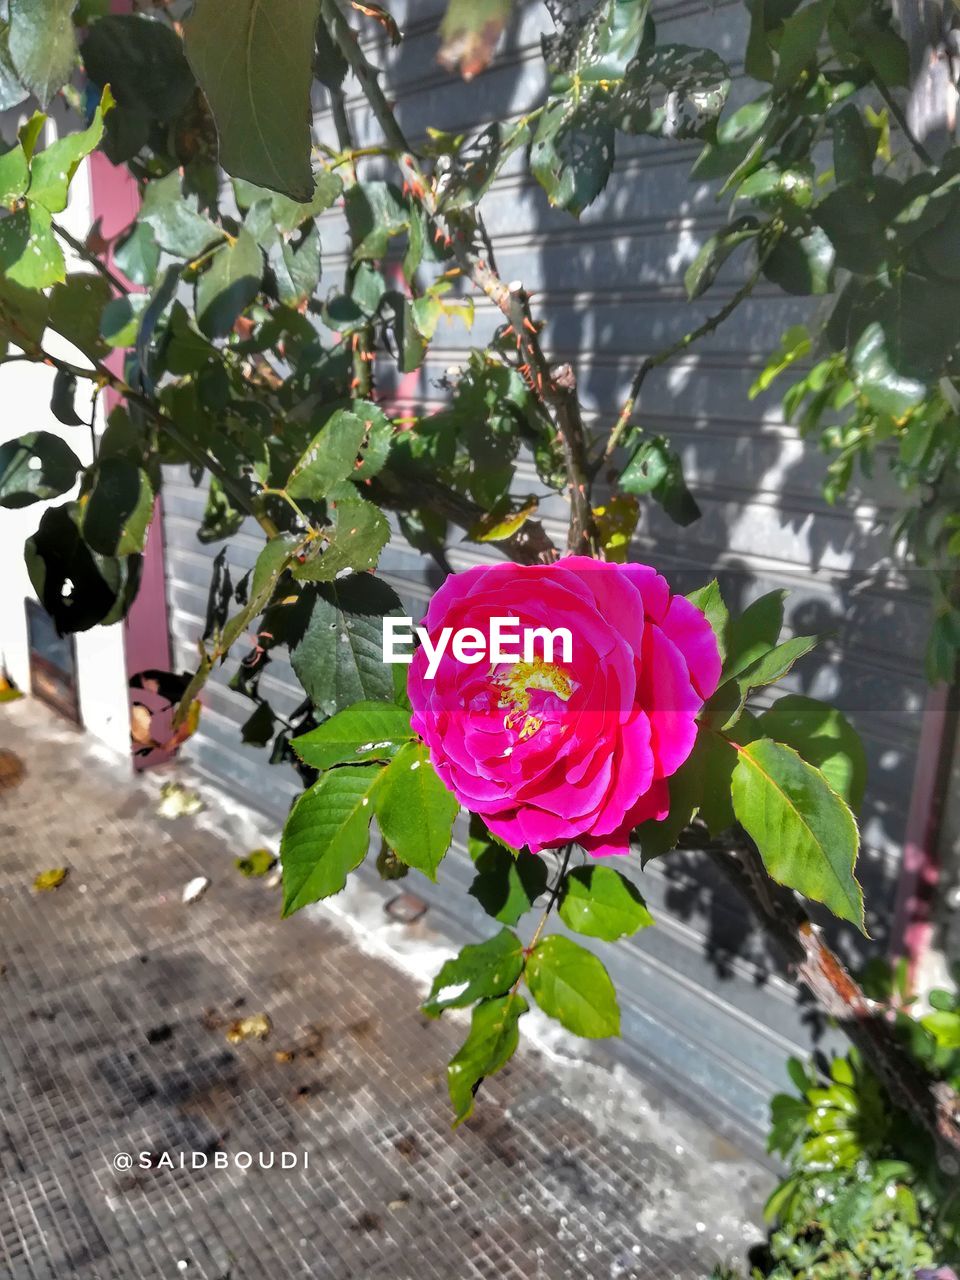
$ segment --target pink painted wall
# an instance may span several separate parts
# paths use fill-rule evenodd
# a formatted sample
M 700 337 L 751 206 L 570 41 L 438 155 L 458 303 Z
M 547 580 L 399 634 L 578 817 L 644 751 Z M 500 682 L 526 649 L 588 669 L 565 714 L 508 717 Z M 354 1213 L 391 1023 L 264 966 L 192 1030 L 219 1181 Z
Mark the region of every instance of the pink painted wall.
M 127 680 L 137 672 L 150 668 L 169 670 L 172 661 L 167 604 L 163 536 L 162 501 L 158 495 L 146 542 L 141 582 L 137 597 L 123 624 Z M 90 175 L 94 218 L 100 218 L 103 238 L 111 240 L 130 224 L 137 215 L 140 203 L 138 185 L 125 167 L 112 165 L 102 153 L 94 152 L 90 160 Z M 164 705 L 155 696 L 138 690 L 131 692 L 130 700 L 144 703 L 154 710 Z M 145 760 L 134 756 L 136 768 L 155 764 L 169 758 L 170 754 L 155 752 Z M 115 373 L 123 372 L 123 353 L 115 350 L 106 362 Z M 108 414 L 119 402 L 120 397 L 109 389 L 104 395 Z M 165 720 L 155 725 L 155 736 L 162 740 L 170 726 Z M 107 259 L 113 269 L 112 252 L 108 250 Z

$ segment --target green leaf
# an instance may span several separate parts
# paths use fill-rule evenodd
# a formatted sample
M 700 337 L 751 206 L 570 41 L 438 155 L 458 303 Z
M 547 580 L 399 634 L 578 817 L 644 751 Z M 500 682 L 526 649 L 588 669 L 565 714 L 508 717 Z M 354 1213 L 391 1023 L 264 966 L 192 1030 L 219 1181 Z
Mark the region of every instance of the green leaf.
M 132 229 L 114 249 L 114 265 L 135 285 L 153 286 L 156 278 L 160 257 L 160 249 L 152 229 L 149 224 L 137 220 L 133 225 Z
M 143 293 L 129 293 L 112 299 L 102 310 L 100 322 L 101 337 L 107 346 L 117 348 L 130 348 L 136 344 L 140 320 L 150 303 L 150 295 Z
M 234 179 L 233 184 L 238 204 L 241 209 L 252 210 L 262 204 L 266 204 L 265 219 L 274 233 L 288 234 L 297 230 L 306 222 L 310 221 L 332 206 L 343 191 L 343 183 L 338 174 L 322 168 L 315 176 L 316 186 L 311 198 L 303 203 L 241 179 Z
M 291 497 L 317 500 L 326 496 L 337 483 L 354 475 L 359 453 L 367 435 L 367 427 L 364 419 L 350 410 L 338 409 L 323 425 L 294 466 L 286 483 L 286 491 Z
M 686 526 L 700 517 L 699 507 L 685 484 L 680 458 L 669 446 L 664 437 L 657 436 L 643 440 L 629 461 L 620 478 L 620 485 L 625 491 L 639 495 L 650 494 L 662 505 L 666 513 L 675 523 Z
M 60 422 L 68 426 L 77 426 L 84 425 L 84 421 L 77 413 L 75 407 L 75 400 L 77 385 L 76 376 L 67 369 L 58 369 L 54 379 L 53 390 L 50 403 L 51 411 Z
M 29 91 L 21 84 L 11 59 L 8 46 L 9 30 L 9 22 L 0 19 L 0 111 L 6 111 L 21 104 L 29 95 Z
M 602 108 L 589 97 L 580 104 L 564 97 L 550 101 L 540 118 L 530 151 L 531 171 L 546 193 L 551 204 L 567 209 L 577 217 L 605 188 L 614 164 L 615 130 Z
M 185 307 L 179 302 L 175 302 L 171 311 L 168 328 L 169 337 L 165 349 L 166 371 L 178 375 L 199 373 L 219 359 L 216 347 L 205 339 L 196 329 Z
M 0 507 L 17 508 L 59 496 L 73 488 L 82 464 L 71 448 L 58 436 L 41 431 L 8 441 L 0 447 Z
M 139 219 L 150 228 L 160 249 L 181 260 L 197 258 L 213 244 L 224 238 L 224 233 L 208 218 L 199 212 L 199 201 L 196 195 L 184 195 L 179 171 L 174 169 L 165 177 L 148 182 Z
M 788 695 L 781 698 L 759 717 L 759 726 L 764 736 L 792 747 L 804 760 L 822 773 L 833 790 L 845 800 L 855 812 L 860 808 L 865 790 L 867 767 L 865 752 L 859 736 L 839 710 L 814 699 L 799 695 Z
M 756 237 L 760 230 L 760 223 L 753 215 L 744 215 L 707 239 L 685 273 L 684 281 L 688 297 L 692 300 L 698 298 L 710 287 L 724 263 L 739 245 Z
M 497 847 L 505 849 L 516 859 L 520 851 L 510 846 L 503 840 L 491 832 L 482 818 L 477 813 L 470 813 L 469 818 L 468 851 L 472 861 L 476 864 L 485 852 L 492 847 Z
M 772 81 L 774 74 L 774 60 L 767 35 L 766 12 L 765 0 L 747 0 L 747 7 L 751 15 L 750 27 L 745 56 L 744 68 L 747 75 L 757 80 Z
M 923 381 L 899 373 L 892 363 L 886 335 L 880 323 L 874 322 L 867 325 L 854 346 L 849 361 L 855 384 L 872 408 L 897 418 L 903 417 L 924 400 L 928 388 Z
M 616 870 L 602 865 L 589 865 L 572 870 L 564 879 L 558 909 L 560 918 L 571 929 L 577 932 L 609 941 L 631 935 L 641 928 L 651 925 L 653 921 L 644 901 L 632 883 Z
M 782 234 L 763 261 L 763 274 L 788 293 L 801 296 L 820 295 L 831 292 L 834 287 L 834 246 L 821 228 L 815 227 L 805 234 Z
M 713 629 L 721 659 L 726 659 L 726 634 L 730 616 L 722 597 L 718 581 L 714 579 L 703 587 L 688 594 L 686 599 L 703 613 Z
M 342 763 L 364 763 L 374 760 L 382 761 L 394 757 L 403 745 L 413 737 L 408 710 L 389 703 L 364 701 L 346 708 L 306 734 L 293 738 L 290 745 L 304 763 L 320 771 Z
M 814 0 L 784 21 L 778 47 L 778 64 L 773 79 L 774 92 L 790 89 L 814 58 L 829 15 L 833 8 L 833 0 Z
M 695 752 L 699 767 L 701 792 L 699 814 L 714 838 L 734 825 L 735 819 L 731 796 L 732 775 L 737 763 L 737 750 L 720 734 L 707 729 L 699 732 Z M 738 737 L 744 737 L 739 731 L 738 724 Z
M 302 599 L 310 614 L 301 635 L 291 645 L 291 663 L 297 676 L 314 705 L 327 715 L 362 700 L 394 701 L 393 667 L 383 662 L 383 618 L 386 614 L 403 615 L 403 607 L 390 587 L 367 574 L 360 574 L 333 583 L 305 588 Z
M 514 925 L 547 887 L 548 873 L 546 863 L 539 857 L 522 851 L 515 855 L 498 843 L 491 842 L 484 852 L 475 858 L 477 873 L 468 892 L 477 899 L 489 915 L 506 925 Z
M 738 617 L 730 620 L 726 630 L 727 638 L 727 653 L 722 676 L 724 681 L 738 675 L 752 665 L 776 645 L 783 624 L 784 590 L 778 589 L 756 600 Z
M 254 299 L 259 291 L 263 273 L 263 260 L 260 248 L 248 232 L 241 229 L 236 239 L 214 251 L 207 268 L 199 278 L 196 287 L 196 306 L 198 323 L 202 332 L 210 338 L 223 337 L 230 332 L 237 318 Z
M 731 784 L 734 814 L 756 843 L 770 877 L 809 898 L 824 903 L 836 916 L 852 922 L 864 932 L 863 894 L 854 874 L 860 836 L 852 813 L 818 770 L 805 762 L 791 747 L 761 738 L 741 748 Z
M 67 207 L 69 186 L 82 160 L 99 145 L 104 132 L 104 118 L 116 104 L 109 87 L 105 87 L 90 124 L 85 130 L 65 134 L 32 159 L 29 201 L 41 204 L 52 214 L 60 213 Z
M 848 102 L 832 119 L 834 169 L 837 183 L 862 182 L 871 176 L 878 135 L 876 130 L 868 130 L 857 106 Z
M 817 204 L 813 212 L 817 222 L 826 234 L 835 252 L 837 265 L 858 273 L 873 274 L 881 266 L 887 253 L 883 218 L 862 184 L 837 188 Z
M 29 203 L 0 222 L 0 269 L 9 280 L 28 289 L 38 290 L 64 280 L 66 273 L 63 253 L 52 229 L 50 214 L 43 206 Z
M 730 85 L 730 70 L 713 50 L 677 44 L 651 44 L 641 50 L 626 72 L 620 92 L 616 94 L 611 105 L 612 118 L 617 127 L 627 132 L 644 132 L 667 138 L 681 138 L 710 135 L 726 100 Z M 662 96 L 667 99 L 663 105 L 654 105 Z
M 741 671 L 736 678 L 744 694 L 751 689 L 773 684 L 787 674 L 797 660 L 815 648 L 819 641 L 818 636 L 800 636 L 791 638 L 777 645 Z
M 364 572 L 374 568 L 381 552 L 390 539 L 390 527 L 382 513 L 373 503 L 364 500 L 354 493 L 348 496 L 339 497 L 335 504 L 333 527 L 325 530 L 326 545 L 320 554 L 307 559 L 293 567 L 293 575 L 297 580 L 331 582 L 348 571 Z
M 95 483 L 84 508 L 82 528 L 84 539 L 94 551 L 110 556 L 122 556 L 143 550 L 147 529 L 153 512 L 154 494 L 146 473 L 127 457 L 115 456 L 101 460 L 97 465 Z
M 520 976 L 524 965 L 523 947 L 518 937 L 506 927 L 493 937 L 479 944 L 465 946 L 456 957 L 446 962 L 435 977 L 429 996 L 421 1008 L 428 1016 L 437 1017 L 447 1008 L 465 1007 L 482 998 L 502 995 L 509 990 Z
M 48 313 L 48 301 L 44 294 L 17 284 L 0 273 L 0 347 L 9 341 L 31 353 L 38 353 L 40 341 L 47 325 Z
M 468 540 L 480 542 L 493 542 L 508 539 L 521 529 L 526 522 L 536 514 L 540 502 L 535 494 L 515 501 L 506 494 L 468 530 Z
M 220 162 L 229 174 L 280 192 L 301 203 L 310 200 L 314 190 L 311 162 L 311 97 L 313 53 L 320 6 L 318 0 L 234 0 L 226 26 L 220 0 L 198 0 L 185 24 L 186 54 L 210 104 L 220 137 Z
M 9 206 L 13 204 L 26 193 L 30 178 L 30 171 L 28 161 L 22 145 L 18 139 L 11 148 L 0 156 L 0 205 Z
M 960 1017 L 957 1013 L 936 1010 L 920 1019 L 922 1025 L 936 1040 L 938 1048 L 951 1052 L 960 1050 Z
M 285 241 L 279 241 L 272 246 L 268 255 L 268 261 L 274 275 L 279 301 L 297 308 L 315 293 L 321 277 L 322 249 L 319 229 L 315 225 L 310 227 L 300 244 L 295 246 Z
M 455 1124 L 459 1124 L 472 1114 L 475 1094 L 482 1080 L 500 1070 L 515 1052 L 519 1041 L 518 1020 L 528 1009 L 527 1002 L 517 993 L 481 1001 L 473 1011 L 470 1032 L 464 1044 L 448 1064 L 448 1088 L 456 1116 Z
M 344 888 L 347 875 L 363 861 L 369 848 L 369 825 L 373 811 L 368 797 L 380 770 L 375 768 L 350 766 L 325 772 L 318 781 L 297 799 L 286 822 L 281 840 L 280 852 L 283 874 L 283 916 L 287 917 L 304 906 L 337 893 Z
M 92 361 L 101 360 L 111 349 L 101 336 L 101 316 L 113 297 L 109 283 L 99 274 L 77 272 L 68 275 L 65 281 L 54 286 L 49 295 L 49 325 Z
M 10 0 L 9 13 L 8 51 L 19 80 L 45 107 L 70 77 L 75 65 L 77 52 L 72 17 L 75 0 Z
M 352 241 L 354 245 L 353 261 L 378 260 L 385 256 L 391 238 L 405 232 L 409 225 L 410 216 L 400 192 L 393 184 L 382 181 L 357 182 L 344 193 L 344 204 Z
M 526 981 L 539 1007 L 573 1033 L 588 1038 L 601 1038 L 620 1034 L 620 1016 L 615 990 L 604 966 L 595 955 L 563 936 L 552 935 L 539 942 L 527 958 Z
M 173 122 L 184 112 L 196 90 L 196 83 L 184 54 L 182 41 L 176 31 L 166 23 L 140 14 L 108 14 L 92 24 L 82 43 L 81 54 L 88 77 L 96 84 L 110 86 L 120 106 L 117 118 L 136 116 L 148 127 L 151 121 Z
M 293 561 L 305 539 L 291 534 L 280 534 L 271 539 L 261 550 L 253 569 L 248 600 L 244 608 L 234 615 L 223 625 L 219 640 L 220 652 L 226 652 L 235 641 L 258 615 L 264 611 L 273 597 L 282 576 Z
M 750 387 L 749 393 L 751 400 L 769 388 L 777 376 L 811 351 L 812 345 L 808 331 L 805 326 L 797 325 L 786 330 L 782 337 L 779 349 L 772 355 L 765 368 Z
M 44 512 L 37 531 L 25 544 L 24 553 L 30 579 L 39 599 L 52 618 L 59 634 L 83 631 L 99 624 L 108 625 L 121 619 L 128 610 L 136 593 L 141 562 L 139 557 L 114 558 L 98 556 L 83 542 L 77 523 L 77 504 L 67 504 Z
M 380 829 L 385 839 L 401 861 L 435 880 L 437 868 L 450 846 L 453 822 L 459 810 L 459 803 L 437 775 L 425 744 L 410 742 L 404 745 L 381 773 L 371 795 Z

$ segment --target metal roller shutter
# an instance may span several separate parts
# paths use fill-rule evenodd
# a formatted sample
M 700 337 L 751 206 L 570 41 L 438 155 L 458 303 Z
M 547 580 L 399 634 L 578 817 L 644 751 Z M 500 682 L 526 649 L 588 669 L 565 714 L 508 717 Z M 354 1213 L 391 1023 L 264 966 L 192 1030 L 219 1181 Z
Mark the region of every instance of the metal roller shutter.
M 683 531 L 647 506 L 639 529 L 633 557 L 653 563 L 685 591 L 718 572 L 735 606 L 779 585 L 789 588 L 787 615 L 792 630 L 832 635 L 782 687 L 834 700 L 864 735 L 871 767 L 861 867 L 875 948 L 882 948 L 892 914 L 926 686 L 920 664 L 928 619 L 926 597 L 889 560 L 888 529 L 896 492 L 882 477 L 843 508 L 828 507 L 819 492 L 823 461 L 783 420 L 775 394 L 750 401 L 747 390 L 783 328 L 809 314 L 809 303 L 761 286 L 725 325 L 647 379 L 643 397 L 643 423 L 666 433 L 679 451 L 704 517 Z M 697 145 L 624 138 L 611 182 L 578 222 L 551 207 L 516 159 L 482 203 L 502 277 L 523 279 L 548 323 L 544 342 L 552 358 L 574 364 L 590 420 L 610 425 L 640 359 L 686 332 L 730 297 L 739 282 L 734 268 L 696 305 L 685 301 L 681 275 L 702 242 L 725 218 L 710 186 L 687 178 Z M 810 1045 L 811 1032 L 793 990 L 749 926 L 743 907 L 712 881 L 706 860 L 691 852 L 651 865 L 639 880 L 659 926 L 604 954 L 623 996 L 626 1048 L 708 1109 L 763 1124 L 769 1092 L 782 1084 L 785 1055 Z M 460 131 L 536 104 L 544 83 L 538 40 L 550 23 L 541 5 L 521 5 L 494 67 L 469 85 L 451 77 L 435 64 L 440 3 L 391 6 L 407 36 L 397 51 L 369 42 L 408 137 L 420 138 L 429 123 Z M 250 704 L 226 687 L 230 664 L 209 685 L 208 711 L 187 753 L 201 770 L 230 792 L 281 817 L 298 788 L 291 771 L 264 768 L 264 752 L 238 743 Z M 214 548 L 202 546 L 194 536 L 205 498 L 182 470 L 168 473 L 166 493 L 167 566 L 176 661 L 189 667 L 202 622 Z M 741 5 L 657 5 L 658 38 L 726 50 L 743 47 L 745 13 Z M 473 331 L 445 325 L 419 376 L 415 399 L 421 407 L 441 404 L 440 375 L 493 333 L 500 316 L 481 298 Z M 464 852 L 447 860 L 440 885 L 417 888 L 458 932 L 490 930 L 482 911 L 465 893 L 471 871 Z M 436 584 L 436 571 L 399 539 L 387 549 L 381 567 L 416 614 Z M 348 257 L 342 214 L 333 209 L 321 219 L 326 285 L 339 279 Z M 281 711 L 300 699 L 286 664 L 274 661 L 262 686 Z M 230 561 L 241 573 L 252 565 L 262 540 L 254 525 L 230 540 Z M 378 136 L 360 98 L 347 103 L 359 146 Z M 318 92 L 315 128 L 317 139 L 337 145 L 329 111 Z M 450 552 L 455 568 L 483 559 L 485 550 L 465 544 Z M 563 507 L 547 507 L 547 528 L 562 543 Z M 851 957 L 865 954 L 863 941 L 841 930 L 841 944 Z M 521 464 L 516 486 L 542 488 L 530 464 Z M 398 390 L 385 370 L 378 385 L 385 399 Z M 751 86 L 737 79 L 733 99 L 748 98 Z

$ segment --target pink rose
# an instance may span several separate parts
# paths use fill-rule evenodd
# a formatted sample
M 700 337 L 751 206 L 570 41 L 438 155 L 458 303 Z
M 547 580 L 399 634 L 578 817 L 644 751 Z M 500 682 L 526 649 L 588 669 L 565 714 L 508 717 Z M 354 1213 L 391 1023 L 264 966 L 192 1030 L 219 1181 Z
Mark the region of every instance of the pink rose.
M 424 739 L 440 777 L 466 808 L 482 816 L 490 830 L 514 847 L 527 846 L 534 852 L 576 841 L 596 856 L 627 853 L 631 829 L 647 819 L 664 820 L 670 808 L 667 780 L 689 756 L 697 735 L 696 715 L 718 684 L 721 663 L 713 630 L 701 611 L 681 596 L 672 596 L 666 582 L 654 569 L 640 564 L 612 565 L 573 555 L 548 566 L 494 565 L 449 576 L 432 599 L 423 624 L 436 651 L 443 628 L 474 628 L 489 636 L 491 618 L 517 617 L 523 627 L 568 628 L 572 638 L 570 661 L 544 662 L 541 642 L 534 662 L 466 664 L 447 646 L 430 680 L 425 645 L 416 650 L 408 677 L 413 729 Z

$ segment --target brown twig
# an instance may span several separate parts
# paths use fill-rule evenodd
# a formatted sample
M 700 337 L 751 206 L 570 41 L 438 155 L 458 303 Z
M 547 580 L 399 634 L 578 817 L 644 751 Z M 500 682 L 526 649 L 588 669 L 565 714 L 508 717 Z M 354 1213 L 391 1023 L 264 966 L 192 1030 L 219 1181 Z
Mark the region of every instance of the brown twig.
M 95 362 L 93 369 L 84 368 L 41 351 L 35 361 L 71 374 L 75 377 L 96 383 L 100 388 L 109 387 L 129 403 L 135 404 L 148 414 L 162 432 L 195 463 L 214 474 L 238 507 L 256 520 L 269 538 L 275 537 L 279 529 L 270 518 L 257 510 L 250 497 L 235 483 L 234 479 L 211 454 L 196 447 L 181 434 L 174 420 L 170 418 L 147 396 L 131 387 L 99 361 Z
M 722 308 L 696 328 L 660 351 L 644 359 L 633 381 L 629 395 L 625 401 L 605 447 L 603 458 L 607 461 L 615 451 L 628 425 L 637 404 L 644 381 L 652 370 L 664 364 L 719 327 L 751 292 L 760 278 L 765 254 L 748 278 Z
M 85 261 L 89 264 L 120 294 L 125 294 L 129 293 L 129 287 L 119 276 L 115 274 L 102 258 L 91 250 L 81 241 L 77 239 L 59 223 L 52 221 L 52 228 L 59 237 Z
M 880 1006 L 869 1000 L 802 908 L 794 894 L 772 881 L 760 864 L 759 869 L 766 891 L 758 894 L 756 885 L 759 854 L 745 839 L 732 851 L 711 843 L 706 850 L 728 880 L 744 895 L 767 934 L 786 957 L 797 978 L 807 987 L 827 1016 L 834 1018 L 883 1085 L 891 1100 L 915 1119 L 932 1136 L 941 1170 L 952 1175 L 960 1173 L 960 1095 L 946 1083 L 932 1079 L 901 1045 Z

